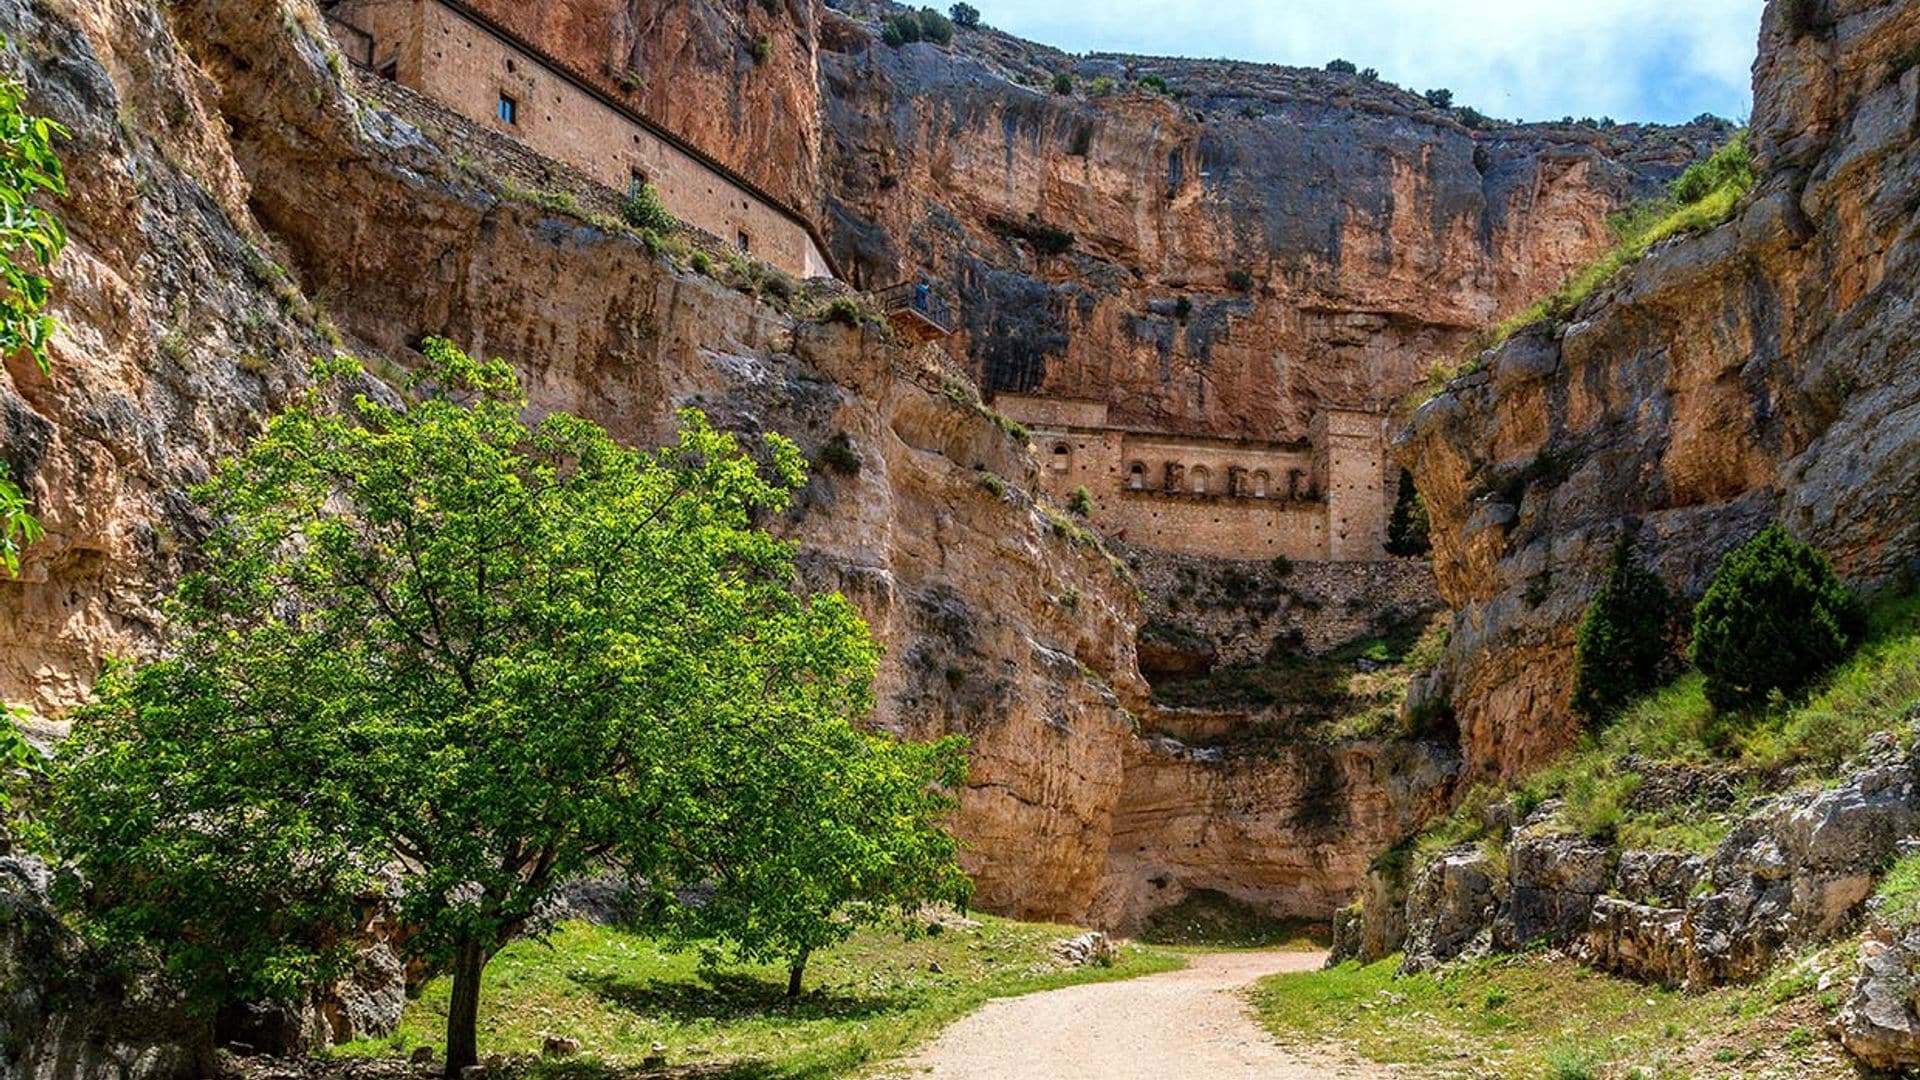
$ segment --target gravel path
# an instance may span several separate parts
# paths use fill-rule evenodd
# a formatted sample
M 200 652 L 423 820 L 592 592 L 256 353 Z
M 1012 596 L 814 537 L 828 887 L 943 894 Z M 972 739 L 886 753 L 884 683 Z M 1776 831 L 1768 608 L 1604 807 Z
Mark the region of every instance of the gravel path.
M 1387 1072 L 1342 1062 L 1336 1055 L 1312 1048 L 1285 1048 L 1273 1040 L 1250 1014 L 1241 991 L 1266 974 L 1317 969 L 1325 954 L 1297 952 L 1195 954 L 1188 969 L 1124 981 L 1085 985 L 994 1001 L 955 1024 L 915 1056 L 896 1064 L 884 1075 L 933 1077 L 939 1080 L 1184 1080 L 1320 1080 L 1385 1076 Z

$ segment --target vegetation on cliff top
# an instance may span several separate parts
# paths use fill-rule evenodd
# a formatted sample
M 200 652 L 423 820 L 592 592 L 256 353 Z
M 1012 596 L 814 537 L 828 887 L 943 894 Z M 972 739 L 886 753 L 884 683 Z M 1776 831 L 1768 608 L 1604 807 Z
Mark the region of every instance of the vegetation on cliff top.
M 1614 278 L 1621 270 L 1641 259 L 1654 245 L 1678 235 L 1708 230 L 1728 220 L 1755 180 L 1747 134 L 1743 129 L 1706 160 L 1694 163 L 1670 185 L 1666 197 L 1642 202 L 1615 216 L 1608 222 L 1616 244 L 1596 261 L 1577 272 L 1552 293 L 1497 326 L 1481 346 L 1486 349 L 1497 346 L 1518 331 L 1539 322 L 1566 318 L 1583 301 Z
M 777 966 L 717 963 L 711 956 L 666 948 L 656 939 L 619 929 L 568 922 L 544 941 L 522 941 L 506 948 L 488 973 L 492 991 L 479 1016 L 479 1047 L 519 1058 L 538 1058 L 547 1031 L 579 1038 L 584 1056 L 568 1062 L 529 1062 L 524 1075 L 581 1078 L 622 1075 L 656 1055 L 668 1066 L 718 1075 L 793 1080 L 842 1076 L 907 1050 L 992 998 L 1177 969 L 1184 962 L 1171 951 L 1122 944 L 1112 966 L 1071 966 L 1054 958 L 1053 945 L 1077 930 L 979 917 L 926 923 L 911 939 L 867 929 L 815 960 L 814 988 L 797 1000 L 784 996 L 786 973 Z M 334 1053 L 355 1056 L 403 1056 L 420 1045 L 437 1046 L 451 998 L 447 980 L 437 978 L 409 1005 L 392 1039 L 349 1044 Z

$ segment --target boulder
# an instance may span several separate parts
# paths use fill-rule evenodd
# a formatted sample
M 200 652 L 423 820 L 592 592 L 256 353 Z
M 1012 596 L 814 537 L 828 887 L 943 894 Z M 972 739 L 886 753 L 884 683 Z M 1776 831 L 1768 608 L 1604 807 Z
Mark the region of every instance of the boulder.
M 1586 931 L 1595 899 L 1605 892 L 1613 877 L 1613 855 L 1609 846 L 1584 836 L 1556 833 L 1541 835 L 1523 835 L 1509 847 L 1508 895 L 1493 925 L 1493 944 L 1501 950 L 1519 950 L 1542 941 L 1557 945 L 1566 944 Z
M 1697 854 L 1679 851 L 1632 849 L 1620 853 L 1612 888 L 1614 895 L 1642 904 L 1678 908 L 1682 907 L 1705 871 L 1706 857 Z
M 1677 986 L 1685 980 L 1688 969 L 1684 926 L 1686 914 L 1681 908 L 1655 907 L 1603 895 L 1594 901 L 1585 937 L 1577 952 L 1592 967 L 1667 986 Z
M 1903 1074 L 1920 1066 L 1920 1014 L 1916 1013 L 1915 991 L 1920 975 L 1920 927 L 1898 931 L 1876 923 L 1863 936 L 1859 954 L 1860 968 L 1850 995 L 1840 1011 L 1835 1026 L 1841 1042 L 1850 1053 L 1871 1069 Z
M 1406 936 L 1401 974 L 1424 972 L 1463 955 L 1484 951 L 1490 942 L 1490 932 L 1496 905 L 1494 867 L 1485 852 L 1469 845 L 1445 852 L 1417 872 L 1406 898 Z

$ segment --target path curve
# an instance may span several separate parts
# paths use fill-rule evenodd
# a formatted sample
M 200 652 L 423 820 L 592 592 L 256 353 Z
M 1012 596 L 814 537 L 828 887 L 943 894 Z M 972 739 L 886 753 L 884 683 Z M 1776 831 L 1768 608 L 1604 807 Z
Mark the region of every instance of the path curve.
M 1311 1048 L 1283 1048 L 1251 1016 L 1242 991 L 1263 975 L 1318 969 L 1326 954 L 1302 952 L 1195 954 L 1186 969 L 1123 981 L 1085 985 L 996 1000 L 953 1025 L 913 1057 L 895 1064 L 885 1075 L 930 1077 L 934 1080 L 1255 1080 L 1319 1080 L 1386 1076 L 1386 1072 L 1344 1062 L 1332 1054 Z

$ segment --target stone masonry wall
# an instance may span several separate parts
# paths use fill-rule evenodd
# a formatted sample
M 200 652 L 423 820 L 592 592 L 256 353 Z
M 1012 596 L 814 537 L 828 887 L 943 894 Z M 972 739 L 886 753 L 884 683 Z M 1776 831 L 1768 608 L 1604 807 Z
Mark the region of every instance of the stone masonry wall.
M 639 182 L 653 183 L 674 215 L 733 244 L 745 239 L 744 250 L 784 271 L 803 277 L 831 276 L 830 268 L 804 226 L 733 178 L 690 155 L 559 74 L 547 62 L 463 14 L 433 0 L 351 0 L 334 11 L 335 20 L 370 34 L 376 69 L 393 60 L 395 80 L 442 103 L 479 124 L 522 141 L 541 154 L 572 164 L 611 189 L 629 191 Z M 501 118 L 502 102 L 512 101 L 513 122 Z

